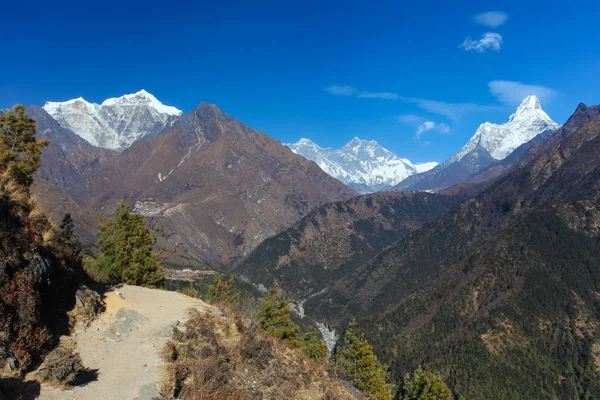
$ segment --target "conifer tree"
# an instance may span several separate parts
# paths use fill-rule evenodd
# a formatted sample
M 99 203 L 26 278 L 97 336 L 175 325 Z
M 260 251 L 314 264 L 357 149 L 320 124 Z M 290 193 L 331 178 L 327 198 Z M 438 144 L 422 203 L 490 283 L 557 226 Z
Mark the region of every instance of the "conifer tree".
M 75 236 L 74 229 L 74 222 L 71 216 L 68 212 L 63 218 L 56 237 L 57 244 L 61 251 L 72 259 L 77 261 L 81 261 L 81 244 Z
M 153 246 L 156 242 L 156 235 L 146 227 L 142 215 L 135 213 L 130 213 L 127 205 L 122 201 L 117 207 L 115 214 L 112 219 L 102 215 L 98 236 L 98 246 L 99 250 L 97 261 L 99 269 L 105 271 L 112 281 L 135 285 L 155 287 L 163 286 L 164 274 L 158 259 L 159 254 L 153 252 Z
M 306 332 L 302 336 L 300 344 L 301 347 L 307 356 L 314 360 L 318 362 L 324 361 L 327 357 L 329 353 L 327 346 L 318 330 L 317 330 L 311 325 Z
M 25 113 L 25 107 L 21 105 L 16 105 L 13 110 L 8 111 L 5 115 L 0 115 L 0 172 L 8 174 L 15 182 L 28 188 L 33 183 L 33 175 L 41 165 L 41 149 L 49 144 L 48 140 L 40 141 L 36 140 L 35 136 L 36 132 L 36 121 Z
M 454 398 L 451 391 L 442 380 L 442 378 L 430 372 L 419 367 L 415 372 L 412 377 L 408 374 L 405 375 L 403 389 L 404 393 L 403 400 L 453 400 Z
M 207 296 L 207 300 L 211 303 L 224 303 L 222 302 L 235 303 L 239 299 L 240 295 L 239 293 L 233 293 L 233 288 L 234 278 L 232 274 L 227 281 L 222 280 L 220 274 L 216 274 L 214 278 L 213 283 L 209 286 Z
M 277 283 L 275 283 L 261 304 L 259 310 L 259 318 L 261 326 L 272 336 L 279 338 L 294 346 L 298 346 L 299 327 L 291 319 L 291 303 L 290 299 L 283 296 L 282 292 Z
M 337 350 L 335 360 L 338 367 L 348 380 L 360 391 L 373 396 L 379 400 L 391 400 L 393 395 L 394 385 L 386 383 L 390 376 L 385 366 L 380 363 L 373 352 L 373 348 L 363 336 L 362 334 L 357 331 L 356 322 L 352 321 L 346 330 L 342 347 Z

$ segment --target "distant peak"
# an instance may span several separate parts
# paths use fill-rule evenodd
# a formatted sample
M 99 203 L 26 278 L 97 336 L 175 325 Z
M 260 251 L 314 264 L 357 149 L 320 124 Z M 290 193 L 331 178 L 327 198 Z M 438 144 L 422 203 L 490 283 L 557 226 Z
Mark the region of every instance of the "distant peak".
M 201 101 L 197 107 L 196 109 L 199 110 L 210 110 L 223 112 L 222 111 L 216 104 L 214 104 L 203 101 Z
M 538 98 L 534 95 L 531 95 L 524 98 L 517 110 L 517 112 L 527 110 L 541 109 L 541 106 Z
M 586 112 L 588 109 L 587 105 L 585 103 L 581 102 L 580 102 L 577 107 L 575 112 Z
M 351 141 L 346 144 L 345 147 L 347 146 L 349 147 L 353 147 L 361 145 L 370 145 L 375 146 L 373 145 L 378 145 L 378 142 L 374 140 L 369 141 L 367 140 L 361 139 L 357 137 L 354 137 Z
M 206 101 L 201 101 L 195 111 L 196 114 L 202 116 L 203 118 L 223 120 L 229 116 L 219 107 L 215 104 L 204 102 Z
M 306 138 L 302 138 L 296 142 L 295 145 L 299 145 L 316 144 L 310 140 L 311 139 Z
M 550 118 L 543 110 L 541 106 L 538 98 L 534 95 L 530 95 L 525 98 L 521 103 L 515 112 L 515 113 L 510 116 L 509 122 L 516 121 L 529 121 L 542 119 L 552 125 L 557 125 Z
M 142 95 L 147 97 L 151 97 L 153 98 L 155 97 L 144 89 L 142 89 L 136 93 L 134 94 L 137 95 Z

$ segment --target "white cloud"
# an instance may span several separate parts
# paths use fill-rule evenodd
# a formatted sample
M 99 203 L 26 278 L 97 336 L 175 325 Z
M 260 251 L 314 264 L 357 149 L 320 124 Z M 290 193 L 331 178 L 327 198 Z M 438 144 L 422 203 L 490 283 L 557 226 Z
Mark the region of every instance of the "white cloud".
M 380 99 L 395 100 L 399 98 L 399 97 L 396 93 L 388 92 L 361 92 L 355 97 L 360 98 Z
M 409 98 L 401 97 L 402 101 L 415 104 L 420 108 L 426 111 L 444 116 L 452 120 L 460 120 L 464 115 L 475 112 L 494 111 L 501 109 L 501 107 L 495 106 L 485 106 L 472 103 L 450 103 L 441 101 L 418 98 Z
M 433 130 L 443 134 L 450 132 L 450 128 L 446 125 L 442 123 L 440 124 L 436 124 L 435 122 L 431 121 L 427 121 L 417 127 L 416 134 L 416 139 L 420 139 L 420 138 L 425 132 L 429 131 L 433 131 Z
M 553 89 L 547 87 L 536 85 L 529 85 L 514 81 L 499 80 L 495 80 L 488 83 L 490 93 L 497 97 L 501 103 L 512 106 L 520 104 L 523 99 L 529 95 L 533 95 L 537 96 L 541 103 L 551 101 L 559 93 Z
M 477 40 L 472 39 L 471 37 L 467 37 L 464 41 L 460 46 L 461 47 L 468 51 L 473 50 L 482 53 L 488 50 L 499 51 L 503 43 L 503 37 L 498 33 L 488 32 L 483 34 L 481 39 Z
M 325 90 L 326 91 L 331 94 L 341 96 L 351 96 L 355 95 L 358 91 L 357 89 L 351 86 L 343 85 L 345 86 L 333 85 L 332 86 L 326 87 Z
M 477 23 L 488 26 L 488 27 L 495 28 L 504 24 L 508 18 L 508 14 L 504 12 L 496 11 L 491 12 L 486 12 L 478 14 L 473 16 L 473 20 Z

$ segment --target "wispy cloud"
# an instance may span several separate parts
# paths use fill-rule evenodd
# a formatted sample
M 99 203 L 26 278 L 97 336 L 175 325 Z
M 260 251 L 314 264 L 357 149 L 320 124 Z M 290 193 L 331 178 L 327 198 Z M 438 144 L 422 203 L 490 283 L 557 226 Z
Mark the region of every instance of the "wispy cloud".
M 416 104 L 420 108 L 426 111 L 444 116 L 452 120 L 460 120 L 467 114 L 471 113 L 489 111 L 497 111 L 501 108 L 497 106 L 486 106 L 473 103 L 450 103 L 441 101 L 418 98 L 410 98 L 400 97 L 403 101 Z
M 482 35 L 481 39 L 477 40 L 472 39 L 471 37 L 467 37 L 464 41 L 460 46 L 461 47 L 468 51 L 473 50 L 478 52 L 483 53 L 489 50 L 495 51 L 499 51 L 501 49 L 503 42 L 502 36 L 498 33 L 491 32 L 487 32 Z
M 486 12 L 478 14 L 473 16 L 473 20 L 477 23 L 493 28 L 499 27 L 505 23 L 508 18 L 508 14 L 506 12 L 496 11 Z
M 541 103 L 548 102 L 558 95 L 558 91 L 544 86 L 523 84 L 524 83 L 513 81 L 499 80 L 495 80 L 488 83 L 488 86 L 491 94 L 498 98 L 501 103 L 511 106 L 518 105 L 526 96 L 533 95 L 537 96 Z
M 342 96 L 352 96 L 358 98 L 375 99 L 396 100 L 400 97 L 398 94 L 391 92 L 376 92 L 360 91 L 356 88 L 352 86 L 346 85 L 333 85 L 325 88 L 325 91 L 333 95 Z
M 402 114 L 397 116 L 397 120 L 402 123 L 409 125 L 416 126 L 422 124 L 426 120 L 424 117 L 413 114 Z
M 461 119 L 467 114 L 478 112 L 491 111 L 496 111 L 502 108 L 498 106 L 485 106 L 472 103 L 451 103 L 434 100 L 401 96 L 393 92 L 371 92 L 358 90 L 356 87 L 348 85 L 333 85 L 325 88 L 325 91 L 333 95 L 359 98 L 374 99 L 399 100 L 405 103 L 410 103 L 414 104 L 419 108 L 428 112 L 441 115 L 455 121 Z M 426 121 L 425 118 L 412 114 L 404 114 L 397 117 L 400 122 L 407 123 L 415 126 L 421 124 Z
M 355 95 L 358 91 L 357 89 L 351 86 L 343 85 L 345 86 L 333 85 L 325 88 L 325 91 L 331 94 L 339 96 L 351 96 Z
M 382 99 L 393 100 L 399 99 L 399 95 L 395 93 L 389 92 L 362 92 L 358 94 L 357 93 L 356 97 L 359 98 Z
M 431 121 L 427 121 L 417 127 L 416 134 L 416 139 L 420 139 L 423 134 L 428 131 L 436 131 L 443 134 L 449 132 L 450 128 L 446 125 L 442 123 L 440 124 L 436 124 L 435 122 Z

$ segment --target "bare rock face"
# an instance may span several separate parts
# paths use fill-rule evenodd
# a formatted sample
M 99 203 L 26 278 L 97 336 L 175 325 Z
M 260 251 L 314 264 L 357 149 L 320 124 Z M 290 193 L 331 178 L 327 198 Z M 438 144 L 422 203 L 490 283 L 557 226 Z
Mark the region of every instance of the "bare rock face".
M 277 141 L 230 117 L 215 105 L 201 103 L 197 109 L 180 117 L 171 128 L 152 140 L 138 142 L 123 152 L 99 163 L 98 167 L 85 174 L 85 184 L 70 188 L 69 193 L 79 202 L 110 212 L 118 201 L 123 199 L 147 217 L 151 226 L 159 228 L 162 235 L 173 245 L 211 262 L 228 264 L 250 252 L 263 240 L 286 228 L 315 208 L 329 202 L 347 199 L 355 195 L 354 191 L 323 172 L 316 164 L 297 155 Z
M 43 149 L 42 164 L 37 175 L 59 189 L 67 189 L 72 187 L 85 185 L 84 175 L 98 166 L 101 161 L 112 157 L 116 152 L 111 150 L 94 147 L 71 131 L 63 127 L 41 107 L 31 106 L 26 109 L 27 114 L 35 119 L 38 139 L 48 139 L 50 142 L 49 146 Z

